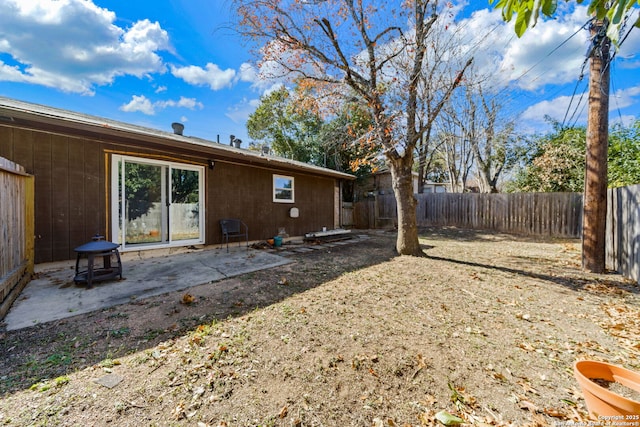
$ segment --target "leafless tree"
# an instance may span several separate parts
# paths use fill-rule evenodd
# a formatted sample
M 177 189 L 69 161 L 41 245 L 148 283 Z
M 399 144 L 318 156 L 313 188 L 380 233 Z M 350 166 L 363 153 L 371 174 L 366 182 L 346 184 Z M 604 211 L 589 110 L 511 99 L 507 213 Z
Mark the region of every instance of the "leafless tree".
M 425 135 L 450 95 L 459 84 L 471 61 L 454 65 L 453 76 L 430 101 L 421 97 L 420 89 L 430 77 L 425 63 L 431 48 L 432 31 L 441 11 L 436 0 L 408 0 L 399 4 L 368 0 L 318 0 L 296 1 L 270 0 L 231 0 L 237 12 L 239 31 L 257 44 L 260 50 L 262 68 L 271 68 L 279 76 L 291 76 L 322 87 L 330 86 L 345 87 L 344 93 L 355 94 L 370 111 L 374 122 L 371 134 L 383 148 L 383 154 L 391 171 L 393 188 L 397 203 L 398 225 L 397 252 L 406 255 L 423 255 L 418 239 L 416 216 L 416 200 L 413 194 L 412 175 L 416 147 L 425 141 Z M 407 66 L 400 68 L 393 66 L 400 60 Z M 426 101 L 433 107 L 426 117 Z

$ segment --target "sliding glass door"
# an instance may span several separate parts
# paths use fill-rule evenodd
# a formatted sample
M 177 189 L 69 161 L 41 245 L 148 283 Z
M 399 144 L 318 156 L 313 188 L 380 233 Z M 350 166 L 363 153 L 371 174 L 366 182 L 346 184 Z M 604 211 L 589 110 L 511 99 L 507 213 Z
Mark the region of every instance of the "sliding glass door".
M 112 165 L 112 202 L 114 240 L 125 249 L 204 243 L 204 171 L 203 167 L 124 156 L 114 155 Z
M 169 216 L 170 220 L 170 240 L 174 241 L 191 240 L 200 238 L 201 231 L 200 220 L 201 216 L 200 195 L 200 183 L 202 172 L 198 170 L 181 168 L 170 168 L 171 195 Z

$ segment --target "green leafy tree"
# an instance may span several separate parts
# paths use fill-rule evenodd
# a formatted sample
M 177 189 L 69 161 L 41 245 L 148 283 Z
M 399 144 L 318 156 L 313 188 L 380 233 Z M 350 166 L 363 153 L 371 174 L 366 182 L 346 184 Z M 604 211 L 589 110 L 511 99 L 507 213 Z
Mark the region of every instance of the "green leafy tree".
M 619 187 L 636 184 L 640 184 L 640 120 L 636 120 L 632 125 L 628 127 L 618 124 L 613 127 L 609 134 L 609 160 L 608 175 L 609 187 Z
M 373 119 L 367 109 L 356 103 L 346 103 L 341 106 L 337 114 L 328 121 L 323 124 L 319 137 L 324 149 L 325 161 L 323 166 L 344 172 L 352 173 L 359 179 L 371 174 L 377 166 L 375 159 L 367 159 L 373 153 L 380 153 L 380 147 L 371 147 L 372 141 L 367 137 L 370 133 L 373 125 Z M 353 201 L 354 193 L 354 182 L 345 182 L 343 186 L 343 197 L 345 201 Z
M 126 177 L 125 182 L 125 191 L 127 203 L 127 218 L 132 220 L 140 217 L 148 212 L 156 201 L 161 200 L 161 187 L 156 183 L 160 182 L 160 178 L 162 169 L 155 165 L 132 163 L 126 163 L 125 172 Z
M 586 128 L 580 127 L 563 129 L 555 122 L 553 132 L 549 134 L 532 138 L 529 152 L 524 153 L 525 166 L 516 176 L 515 180 L 507 185 L 507 191 L 536 192 L 582 192 L 584 184 L 585 150 Z
M 524 166 L 516 175 L 515 179 L 507 185 L 507 191 L 538 192 L 582 192 L 584 187 L 586 131 L 586 127 L 561 128 L 558 123 L 554 123 L 554 131 L 546 135 L 533 137 L 530 143 L 530 150 L 522 155 Z M 608 165 L 608 180 L 610 188 L 631 185 L 640 183 L 640 119 L 628 127 L 618 124 L 613 127 L 609 136 Z
M 371 173 L 378 165 L 375 158 L 382 148 L 375 145 L 375 141 L 371 141 L 368 137 L 373 127 L 373 118 L 367 109 L 355 102 L 341 104 L 338 113 L 322 126 L 320 138 L 327 154 L 327 161 L 324 166 L 344 172 L 351 171 L 357 176 L 361 176 Z
M 248 135 L 252 138 L 265 144 L 270 145 L 272 150 L 278 155 L 300 161 L 321 164 L 323 156 L 318 138 L 322 122 L 321 116 L 308 109 L 298 107 L 293 97 L 287 88 L 283 87 L 262 97 L 260 104 L 254 113 L 250 114 L 247 124 Z

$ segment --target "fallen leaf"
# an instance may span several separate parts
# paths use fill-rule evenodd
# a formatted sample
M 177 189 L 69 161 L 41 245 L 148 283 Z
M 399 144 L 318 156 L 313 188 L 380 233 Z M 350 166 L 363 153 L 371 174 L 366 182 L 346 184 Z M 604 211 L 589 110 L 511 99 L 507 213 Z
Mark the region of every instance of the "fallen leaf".
M 438 412 L 435 416 L 436 419 L 446 426 L 450 426 L 464 423 L 466 421 L 465 420 L 461 418 L 451 414 L 443 410 L 443 411 Z
M 424 399 L 423 402 L 428 406 L 433 406 L 437 401 L 436 397 L 430 394 L 427 394 Z
M 181 303 L 185 305 L 189 305 L 195 302 L 196 300 L 196 298 L 190 294 L 188 293 L 186 293 L 182 296 Z
M 532 413 L 537 413 L 539 410 L 537 406 L 531 402 L 527 400 L 520 400 L 519 405 L 520 409 L 527 410 Z
M 537 395 L 539 395 L 539 393 L 536 389 L 532 387 L 529 381 L 523 379 L 516 382 L 523 388 L 523 389 L 525 393 L 531 393 Z
M 491 374 L 494 379 L 501 381 L 506 381 L 506 377 L 502 374 L 498 372 L 492 372 L 492 374 Z
M 524 350 L 527 351 L 535 351 L 535 347 L 530 344 L 531 343 L 524 342 L 523 343 L 519 343 L 518 346 L 519 347 Z
M 186 415 L 185 410 L 186 406 L 184 402 L 180 402 L 174 409 L 172 412 L 173 417 L 177 420 L 183 419 Z
M 286 417 L 288 413 L 288 409 L 287 406 L 285 406 L 280 410 L 279 414 L 279 418 L 282 419 Z
M 557 409 L 553 408 L 545 408 L 543 411 L 545 414 L 551 417 L 559 418 L 563 418 L 567 417 L 565 413 Z

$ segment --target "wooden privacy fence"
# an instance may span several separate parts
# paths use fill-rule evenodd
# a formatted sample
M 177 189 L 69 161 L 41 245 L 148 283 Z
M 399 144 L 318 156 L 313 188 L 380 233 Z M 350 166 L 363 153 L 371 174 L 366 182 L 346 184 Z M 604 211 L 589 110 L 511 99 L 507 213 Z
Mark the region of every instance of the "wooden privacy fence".
M 575 237 L 581 236 L 582 212 L 582 195 L 578 193 L 513 193 L 509 194 L 442 193 L 438 194 L 418 194 L 418 224 L 422 226 L 454 226 L 463 228 L 486 229 L 517 234 L 537 236 Z
M 578 193 L 524 193 L 502 194 L 452 193 L 428 193 L 416 195 L 418 201 L 417 212 L 418 226 L 454 226 L 464 228 L 485 229 L 517 234 L 565 237 L 577 237 L 581 236 L 582 204 L 582 195 Z M 356 204 L 356 226 L 364 228 L 375 228 L 393 226 L 397 220 L 395 196 L 391 195 L 379 195 Z
M 10 307 L 32 277 L 34 264 L 34 177 L 25 173 L 24 168 L 0 157 L 0 319 L 4 318 Z
M 640 184 L 626 187 L 612 189 L 608 190 L 607 204 L 606 253 L 606 265 L 608 269 L 617 271 L 626 277 L 640 283 Z

